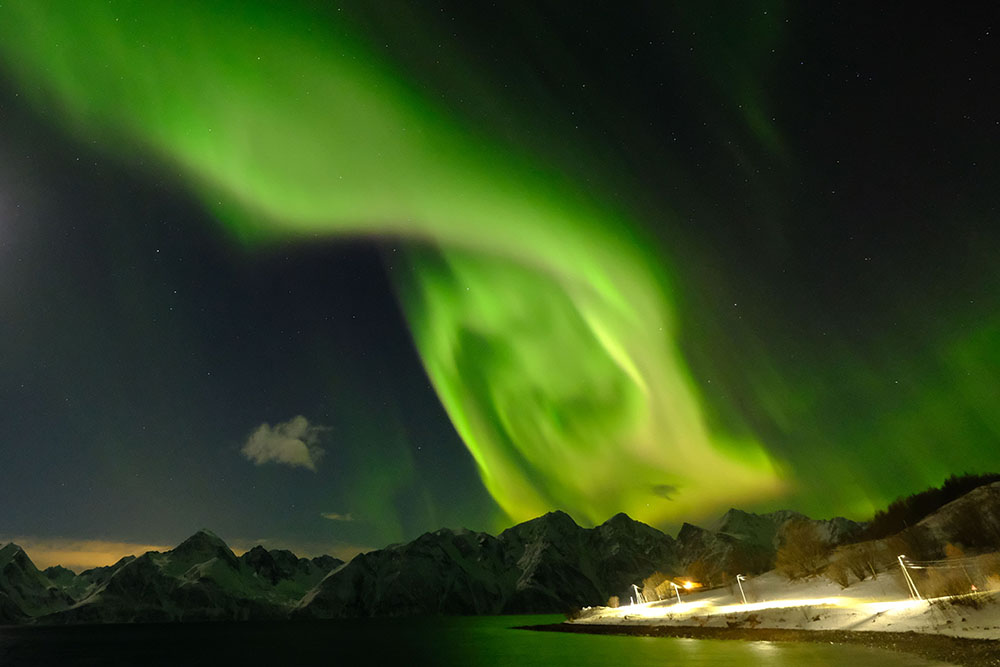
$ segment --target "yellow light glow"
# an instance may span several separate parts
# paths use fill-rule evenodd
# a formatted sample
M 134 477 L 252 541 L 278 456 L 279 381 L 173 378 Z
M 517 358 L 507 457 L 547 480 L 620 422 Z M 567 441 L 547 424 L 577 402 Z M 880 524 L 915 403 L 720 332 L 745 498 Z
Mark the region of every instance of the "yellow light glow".
M 855 606 L 851 599 L 840 597 L 833 597 L 829 598 L 777 600 L 746 604 L 735 604 L 717 607 L 714 613 L 724 614 L 778 608 L 821 606 Z
M 688 614 L 695 611 L 710 615 L 739 613 L 772 609 L 803 607 L 818 607 L 823 606 L 862 610 L 874 614 L 890 611 L 900 611 L 927 604 L 927 601 L 909 599 L 883 602 L 867 602 L 844 597 L 774 600 L 745 604 L 734 604 L 718 606 L 707 600 L 668 604 L 664 602 L 648 603 L 638 603 L 624 606 L 614 610 L 606 610 L 612 613 L 606 615 L 624 616 L 661 617 Z M 690 582 L 693 588 L 699 584 Z

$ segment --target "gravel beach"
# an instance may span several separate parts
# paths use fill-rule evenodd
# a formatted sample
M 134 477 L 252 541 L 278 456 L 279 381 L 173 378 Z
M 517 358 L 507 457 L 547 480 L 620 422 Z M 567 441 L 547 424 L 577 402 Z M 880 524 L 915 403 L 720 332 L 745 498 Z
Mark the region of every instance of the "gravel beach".
M 1000 640 L 972 639 L 913 632 L 864 632 L 833 630 L 764 629 L 681 626 L 633 626 L 617 624 L 580 624 L 560 623 L 555 624 L 521 627 L 526 630 L 590 634 L 606 634 L 640 636 L 652 636 L 755 641 L 833 643 L 863 645 L 869 647 L 913 654 L 929 659 L 970 667 L 1000 666 Z

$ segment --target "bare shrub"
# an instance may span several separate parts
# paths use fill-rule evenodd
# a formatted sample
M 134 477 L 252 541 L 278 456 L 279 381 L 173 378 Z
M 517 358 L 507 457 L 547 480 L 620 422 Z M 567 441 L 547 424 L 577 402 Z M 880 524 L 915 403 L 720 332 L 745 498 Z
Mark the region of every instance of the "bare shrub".
M 876 542 L 863 542 L 853 546 L 849 552 L 848 566 L 859 581 L 863 580 L 869 576 L 875 581 L 878 577 L 878 569 L 877 565 L 879 558 L 879 551 Z
M 853 575 L 858 581 L 862 581 L 869 577 L 877 579 L 878 573 L 879 551 L 875 542 L 865 542 L 852 545 L 842 546 L 837 549 L 831 557 L 830 565 L 827 571 L 827 576 L 844 587 L 848 587 L 849 575 Z
M 969 607 L 975 609 L 982 609 L 991 603 L 991 599 L 974 593 L 970 594 L 969 593 L 953 597 L 948 600 L 951 604 L 963 607 Z
M 923 597 L 935 597 L 956 596 L 970 593 L 970 584 L 967 576 L 960 570 L 946 569 L 948 570 L 925 570 L 925 575 L 915 579 L 919 591 Z
M 669 588 L 669 581 L 667 575 L 657 571 L 643 580 L 642 595 L 647 602 L 664 599 Z
M 843 556 L 832 559 L 826 570 L 826 576 L 832 581 L 844 588 L 848 588 L 850 581 L 850 572 L 845 564 L 845 560 Z
M 982 556 L 979 561 L 979 567 L 985 572 L 996 574 L 1000 574 L 1000 553 L 995 552 L 988 554 Z
M 620 601 L 619 596 L 613 595 L 608 599 L 606 607 L 611 608 L 618 608 L 620 605 Z
M 1000 590 L 1000 553 L 991 553 L 981 557 L 977 563 L 978 569 L 984 580 L 984 589 L 990 591 L 995 591 Z
M 786 525 L 782 532 L 783 543 L 777 552 L 775 564 L 777 571 L 792 580 L 818 575 L 826 568 L 830 547 L 820 536 L 815 526 L 804 520 L 795 520 Z
M 655 590 L 659 600 L 669 599 L 672 594 L 672 588 L 670 584 L 670 580 L 665 580 L 658 585 Z

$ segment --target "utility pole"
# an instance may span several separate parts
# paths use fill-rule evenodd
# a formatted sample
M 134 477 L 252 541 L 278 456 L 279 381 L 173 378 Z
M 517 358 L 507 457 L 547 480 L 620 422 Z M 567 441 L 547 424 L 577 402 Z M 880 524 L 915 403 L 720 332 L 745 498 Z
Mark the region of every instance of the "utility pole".
M 919 593 L 912 578 L 907 569 L 904 560 L 906 555 L 899 555 L 898 558 L 904 577 L 910 590 L 911 596 L 919 600 L 923 600 L 922 596 Z
M 737 574 L 736 578 L 744 605 L 748 603 L 747 602 L 742 584 L 741 582 L 745 580 L 745 577 L 741 574 Z

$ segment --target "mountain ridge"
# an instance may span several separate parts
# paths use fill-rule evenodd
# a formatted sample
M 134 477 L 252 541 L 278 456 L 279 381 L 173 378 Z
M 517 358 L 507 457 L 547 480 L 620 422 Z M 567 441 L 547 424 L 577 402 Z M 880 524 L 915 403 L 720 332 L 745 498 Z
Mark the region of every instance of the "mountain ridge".
M 0 624 L 35 623 L 97 623 L 151 621 L 311 619 L 438 614 L 484 614 L 558 612 L 605 603 L 611 598 L 628 599 L 650 582 L 692 577 L 706 585 L 717 585 L 738 573 L 750 574 L 771 568 L 785 528 L 793 522 L 810 523 L 818 537 L 832 546 L 850 544 L 865 526 L 841 517 L 817 520 L 787 509 L 759 515 L 732 508 L 706 528 L 685 522 L 674 537 L 620 512 L 595 527 L 582 527 L 565 512 L 555 511 L 510 527 L 496 535 L 465 529 L 442 528 L 407 542 L 360 554 L 347 563 L 329 556 L 302 559 L 290 551 L 257 546 L 238 556 L 215 534 L 203 528 L 170 550 L 125 557 L 113 565 L 74 573 L 57 565 L 39 572 L 23 549 L 13 544 L 0 547 Z M 1000 502 L 1000 482 L 976 489 L 921 521 L 920 530 L 938 540 L 958 540 L 964 535 L 994 535 L 1000 539 Z M 970 526 L 967 516 L 971 507 L 983 512 L 987 524 Z

